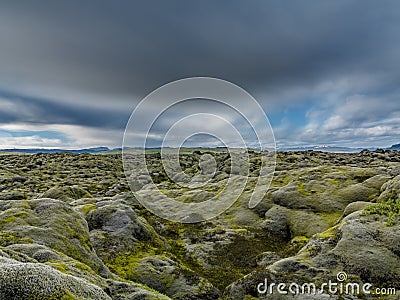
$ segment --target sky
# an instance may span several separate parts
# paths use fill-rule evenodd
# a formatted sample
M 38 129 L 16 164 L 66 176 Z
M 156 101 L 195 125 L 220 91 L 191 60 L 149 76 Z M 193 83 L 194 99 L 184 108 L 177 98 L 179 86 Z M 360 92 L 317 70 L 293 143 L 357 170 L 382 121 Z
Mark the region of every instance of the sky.
M 278 147 L 321 145 L 356 147 L 386 147 L 400 142 L 400 1 L 373 1 L 333 1 L 205 0 L 201 1 L 149 0 L 144 1 L 124 0 L 105 1 L 47 0 L 0 0 L 0 148 L 79 148 L 99 146 L 121 147 L 125 127 L 133 110 L 144 97 L 161 86 L 179 79 L 198 76 L 219 78 L 233 83 L 244 89 L 259 102 L 270 122 Z M 231 116 L 230 110 L 205 101 L 193 100 L 181 109 L 177 106 L 164 114 L 152 129 L 152 146 L 160 142 L 170 126 L 189 113 L 212 111 L 227 117 Z M 203 145 L 212 145 L 210 141 L 199 135 L 197 142 Z M 232 118 L 234 127 L 239 128 L 243 121 L 239 118 Z M 249 120 L 257 124 L 259 115 L 249 113 Z M 158 110 L 158 104 L 154 103 L 149 109 Z

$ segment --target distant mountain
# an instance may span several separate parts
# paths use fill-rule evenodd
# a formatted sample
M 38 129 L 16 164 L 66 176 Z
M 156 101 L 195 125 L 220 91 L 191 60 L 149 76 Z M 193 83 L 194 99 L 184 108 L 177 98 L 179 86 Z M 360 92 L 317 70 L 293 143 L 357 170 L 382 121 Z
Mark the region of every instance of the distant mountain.
M 298 147 L 285 147 L 277 150 L 280 151 L 307 151 L 309 150 L 326 152 L 343 153 L 354 153 L 359 152 L 366 149 L 373 151 L 377 149 L 375 148 L 354 148 L 350 147 L 330 146 L 302 146 Z
M 65 149 L 46 149 L 42 148 L 22 149 L 6 149 L 0 150 L 0 152 L 15 153 L 38 154 L 36 153 L 59 153 L 64 152 L 80 154 L 83 153 L 93 153 L 109 151 L 110 149 L 107 147 L 93 147 L 95 148 L 75 149 L 77 150 Z
M 280 149 L 277 150 L 280 151 L 305 151 L 310 150 L 327 152 L 344 153 L 354 153 L 359 152 L 363 150 L 367 150 L 374 151 L 378 149 L 373 147 L 367 148 L 354 148 L 350 147 L 330 146 L 301 146 L 299 147 L 284 147 Z M 393 150 L 400 151 L 400 144 L 395 144 L 390 147 L 384 148 L 384 150 Z
M 395 150 L 400 151 L 400 144 L 395 144 L 390 147 L 385 149 L 388 150 Z
M 118 152 L 122 151 L 122 148 L 115 148 L 111 149 L 107 147 L 91 147 L 93 148 L 75 149 L 48 149 L 42 148 L 20 149 L 6 149 L 0 150 L 0 152 L 9 153 L 23 153 L 27 154 L 48 153 L 59 153 L 64 152 L 80 154 L 83 153 L 91 153 L 114 152 Z M 376 150 L 378 148 L 354 148 L 350 147 L 330 146 L 300 146 L 298 147 L 284 147 L 276 149 L 279 151 L 309 151 L 309 150 L 326 152 L 343 153 L 354 153 L 359 152 L 366 149 L 372 151 Z M 386 150 L 395 150 L 400 151 L 400 144 L 395 144 L 390 147 L 383 149 Z M 126 147 L 125 150 L 129 149 L 133 150 L 142 149 L 139 147 Z M 152 150 L 161 149 L 158 147 L 151 148 L 145 148 L 148 150 Z M 218 147 L 214 149 L 220 149 Z

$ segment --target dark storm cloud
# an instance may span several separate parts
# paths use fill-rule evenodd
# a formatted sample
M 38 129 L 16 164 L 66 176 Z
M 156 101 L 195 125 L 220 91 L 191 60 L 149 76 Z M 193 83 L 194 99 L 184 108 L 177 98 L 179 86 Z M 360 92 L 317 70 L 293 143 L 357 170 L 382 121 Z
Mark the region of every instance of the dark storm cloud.
M 22 1 L 0 1 L 0 89 L 27 95 L 16 102 L 32 106 L 32 122 L 50 122 L 119 128 L 127 121 L 127 112 L 146 94 L 165 83 L 181 78 L 193 76 L 212 76 L 229 80 L 247 89 L 265 107 L 282 110 L 297 103 L 306 103 L 311 110 L 330 110 L 334 115 L 324 115 L 325 119 L 335 121 L 335 114 L 342 112 L 348 98 L 358 94 L 360 99 L 372 99 L 365 114 L 356 118 L 344 112 L 342 126 L 349 124 L 355 128 L 371 118 L 367 115 L 377 107 L 386 106 L 390 111 L 399 110 L 397 94 L 386 99 L 386 95 L 396 90 L 400 79 L 400 3 L 395 1 L 258 1 L 77 1 L 26 0 Z M 3 111 L 0 115 L 0 123 L 22 121 L 21 117 Z M 357 111 L 356 105 L 362 106 L 362 101 L 353 101 L 348 106 Z M 309 129 L 318 122 L 313 119 Z M 326 100 L 330 105 L 321 104 Z M 69 97 L 70 93 L 79 97 Z
M 112 111 L 98 107 L 91 107 L 86 105 L 74 106 L 48 99 L 42 99 L 8 92 L 0 90 L 0 104 L 7 103 L 12 103 L 12 106 L 3 105 L 0 115 L 0 120 L 4 123 L 48 124 L 85 125 L 83 126 L 100 127 L 106 125 L 111 128 L 123 129 L 130 112 Z
M 371 69 L 399 72 L 393 64 L 398 65 L 397 54 L 399 49 L 398 28 L 400 17 L 400 5 L 395 1 L 387 1 L 384 5 L 375 1 L 301 1 L 295 2 L 275 1 L 161 1 L 11 1 L 3 3 L 0 15 L 2 37 L 0 62 L 4 67 L 2 75 L 14 75 L 16 79 L 23 78 L 83 89 L 96 89 L 108 94 L 130 94 L 142 96 L 162 84 L 178 78 L 201 75 L 222 77 L 255 91 L 293 84 L 309 84 L 327 76 L 335 77 L 345 73 L 366 72 Z

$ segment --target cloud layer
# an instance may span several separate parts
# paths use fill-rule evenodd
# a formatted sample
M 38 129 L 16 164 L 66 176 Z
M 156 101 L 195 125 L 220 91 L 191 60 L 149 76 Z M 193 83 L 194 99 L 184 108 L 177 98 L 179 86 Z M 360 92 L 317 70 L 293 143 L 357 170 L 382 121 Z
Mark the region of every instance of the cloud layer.
M 400 113 L 400 4 L 396 1 L 385 1 L 385 6 L 375 1 L 254 1 L 250 3 L 243 1 L 85 1 L 0 1 L 0 130 L 4 131 L 0 138 L 0 147 L 38 146 L 63 144 L 71 148 L 92 145 L 120 146 L 124 127 L 134 106 L 147 94 L 159 86 L 177 79 L 194 76 L 210 76 L 228 80 L 241 86 L 254 95 L 266 112 L 273 126 L 278 146 L 327 144 L 350 146 L 388 146 L 399 141 Z M 181 118 L 184 114 L 182 110 L 169 118 Z M 59 136 L 43 133 L 55 129 Z M 20 130 L 30 132 L 21 137 Z M 18 127 L 7 131 L 11 125 Z

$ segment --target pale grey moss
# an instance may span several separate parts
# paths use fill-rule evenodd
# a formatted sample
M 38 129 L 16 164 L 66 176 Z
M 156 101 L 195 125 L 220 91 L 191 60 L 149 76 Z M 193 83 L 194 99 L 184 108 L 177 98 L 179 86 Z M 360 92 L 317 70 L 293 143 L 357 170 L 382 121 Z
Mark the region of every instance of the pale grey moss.
M 102 289 L 82 279 L 70 275 L 64 274 L 48 266 L 38 263 L 23 263 L 10 259 L 5 259 L 0 262 L 0 299 L 30 299 L 34 300 L 59 299 L 65 298 L 66 299 L 96 299 L 100 300 L 105 299 L 111 299 Z

